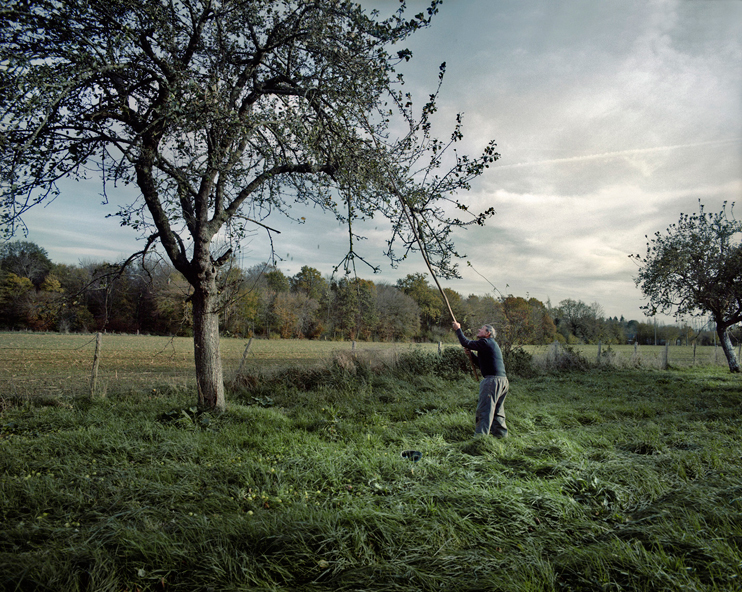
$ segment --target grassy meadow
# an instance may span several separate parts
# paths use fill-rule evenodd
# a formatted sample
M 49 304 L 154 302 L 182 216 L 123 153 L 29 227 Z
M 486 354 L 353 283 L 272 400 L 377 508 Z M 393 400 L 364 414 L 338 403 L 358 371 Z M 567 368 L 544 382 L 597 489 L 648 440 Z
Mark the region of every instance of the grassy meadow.
M 18 396 L 75 396 L 85 390 L 90 381 L 95 345 L 95 335 L 18 332 L 0 334 L 0 383 L 5 385 L 4 394 Z M 107 334 L 102 337 L 101 359 L 98 375 L 98 387 L 102 391 L 140 387 L 145 390 L 163 384 L 188 389 L 194 382 L 193 343 L 192 338 Z M 250 345 L 244 369 L 257 371 L 276 370 L 286 367 L 317 366 L 338 353 L 353 351 L 353 342 L 294 340 L 274 340 L 254 339 Z M 603 346 L 598 358 L 598 345 L 580 345 L 572 347 L 592 364 L 600 364 L 614 367 L 658 369 L 663 366 L 665 346 Z M 698 347 L 694 357 L 694 347 L 674 346 L 669 349 L 669 362 L 672 367 L 704 366 L 709 365 L 727 367 L 722 350 L 711 346 Z M 391 359 L 411 350 L 430 352 L 438 350 L 438 344 L 419 344 L 356 342 L 356 352 Z M 223 338 L 220 343 L 226 380 L 232 379 L 240 367 L 248 339 Z M 526 350 L 533 355 L 537 364 L 549 366 L 550 346 L 527 346 Z
M 96 340 L 95 335 L 19 332 L 0 333 L 0 384 L 6 384 L 5 394 L 73 396 L 85 390 L 90 381 Z M 184 389 L 194 383 L 193 338 L 104 334 L 102 340 L 98 380 L 102 391 L 140 387 L 145 389 L 164 384 Z M 294 340 L 268 340 L 256 339 L 251 342 L 246 361 L 246 367 L 264 370 L 279 370 L 284 367 L 303 367 L 321 364 L 336 353 L 352 351 L 353 342 Z M 244 339 L 222 338 L 221 349 L 225 377 L 228 381 L 239 369 L 248 340 Z M 402 344 L 357 342 L 356 351 L 391 356 L 414 349 L 437 351 L 437 344 Z
M 253 341 L 243 377 L 232 381 L 247 341 L 226 339 L 223 348 L 230 385 L 228 411 L 218 416 L 196 410 L 187 340 L 104 336 L 100 378 L 107 386 L 105 397 L 90 400 L 86 388 L 94 344 L 89 336 L 0 335 L 0 513 L 0 590 L 189 591 L 461 590 L 465 591 L 742 590 L 742 383 L 719 364 L 672 365 L 667 372 L 631 358 L 634 350 L 600 356 L 587 349 L 581 364 L 550 364 L 551 351 L 535 351 L 533 367 L 512 378 L 506 405 L 511 436 L 504 440 L 472 437 L 477 384 L 465 371 L 460 348 L 419 347 L 358 344 L 355 357 L 349 343 Z M 423 453 L 418 463 L 400 456 L 407 449 Z M 11 340 L 43 337 L 33 346 Z M 581 371 L 556 371 L 570 365 Z

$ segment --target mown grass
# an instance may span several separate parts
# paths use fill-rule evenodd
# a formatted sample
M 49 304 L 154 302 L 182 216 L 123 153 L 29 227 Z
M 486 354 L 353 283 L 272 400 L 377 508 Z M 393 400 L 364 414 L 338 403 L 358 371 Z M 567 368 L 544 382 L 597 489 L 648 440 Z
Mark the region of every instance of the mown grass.
M 0 336 L 0 384 L 6 384 L 6 394 L 23 395 L 73 396 L 85 389 L 90 379 L 95 347 L 95 335 L 21 332 L 2 332 Z M 136 385 L 143 390 L 151 389 L 152 385 L 166 383 L 179 388 L 189 388 L 195 381 L 193 338 L 138 335 L 104 334 L 102 343 L 98 382 L 102 392 L 118 390 Z M 353 351 L 353 342 L 327 341 L 253 339 L 246 360 L 246 368 L 277 369 L 284 367 L 310 367 L 319 365 L 336 353 Z M 437 344 L 377 343 L 359 342 L 355 344 L 356 351 L 392 357 L 412 350 L 437 351 Z M 222 338 L 220 344 L 223 364 L 226 378 L 231 379 L 240 367 L 248 339 Z
M 217 417 L 192 408 L 194 393 L 171 383 L 110 391 L 106 399 L 90 401 L 85 396 L 8 399 L 0 420 L 0 587 L 4 590 L 243 590 L 555 590 L 739 590 L 742 574 L 742 482 L 740 426 L 742 395 L 739 378 L 717 368 L 653 371 L 600 369 L 512 378 L 507 408 L 510 439 L 473 438 L 476 382 L 458 369 L 454 355 L 433 358 L 420 353 L 390 362 L 340 355 L 324 369 L 294 367 L 277 374 L 248 376 L 230 394 L 229 411 Z M 423 453 L 416 464 L 399 455 L 410 448 Z
M 0 332 L 0 384 L 6 384 L 6 394 L 21 395 L 73 396 L 85 389 L 90 380 L 95 344 L 95 335 L 21 332 Z M 194 382 L 193 340 L 189 338 L 139 335 L 105 334 L 103 338 L 98 383 L 102 393 L 136 385 L 143 390 L 150 389 L 152 384 L 168 383 L 179 388 L 190 388 Z M 283 367 L 316 367 L 335 354 L 353 351 L 353 342 L 255 339 L 251 344 L 245 363 L 245 369 L 279 370 Z M 589 364 L 614 367 L 657 369 L 663 366 L 665 346 L 640 346 L 635 351 L 633 346 L 603 346 L 599 358 L 597 345 L 572 346 Z M 726 360 L 720 349 L 712 346 L 698 347 L 694 357 L 693 347 L 674 346 L 669 349 L 669 364 L 675 368 L 699 365 L 716 365 L 726 368 Z M 356 352 L 392 359 L 411 351 L 437 352 L 438 344 L 430 343 L 413 344 L 404 343 L 356 342 Z M 224 337 L 221 341 L 222 360 L 227 380 L 231 380 L 241 365 L 248 340 Z M 548 366 L 555 346 L 525 346 L 526 351 Z M 459 347 L 448 343 L 445 347 Z

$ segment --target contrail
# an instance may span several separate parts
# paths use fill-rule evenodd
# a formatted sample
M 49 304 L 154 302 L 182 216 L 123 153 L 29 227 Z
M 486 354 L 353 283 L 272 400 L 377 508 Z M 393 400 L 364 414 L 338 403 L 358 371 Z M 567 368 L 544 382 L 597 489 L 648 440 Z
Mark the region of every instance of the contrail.
M 731 138 L 733 139 L 707 141 L 694 143 L 646 148 L 642 148 L 608 152 L 590 155 L 561 158 L 502 165 L 494 165 L 492 169 L 516 168 L 546 164 L 552 164 L 578 162 L 592 160 L 596 160 L 621 156 L 659 152 L 677 149 L 691 148 L 704 146 L 734 143 L 742 141 L 742 138 Z

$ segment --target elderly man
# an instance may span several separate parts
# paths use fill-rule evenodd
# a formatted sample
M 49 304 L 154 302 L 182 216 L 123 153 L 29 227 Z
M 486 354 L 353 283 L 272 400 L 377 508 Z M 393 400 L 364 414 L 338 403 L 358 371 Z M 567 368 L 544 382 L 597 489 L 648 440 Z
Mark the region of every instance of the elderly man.
M 479 367 L 483 377 L 480 383 L 480 390 L 475 422 L 475 434 L 489 434 L 501 438 L 508 435 L 505 419 L 504 402 L 509 390 L 509 384 L 506 374 L 501 349 L 495 340 L 496 330 L 490 325 L 483 325 L 478 331 L 476 340 L 468 340 L 461 331 L 460 324 L 454 321 L 453 327 L 462 346 L 466 349 L 476 353 L 471 356 Z

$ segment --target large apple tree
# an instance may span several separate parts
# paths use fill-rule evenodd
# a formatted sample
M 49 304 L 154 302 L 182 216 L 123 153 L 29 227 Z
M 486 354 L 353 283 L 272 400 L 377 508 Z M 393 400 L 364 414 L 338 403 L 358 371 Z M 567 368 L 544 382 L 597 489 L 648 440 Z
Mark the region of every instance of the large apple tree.
M 221 410 L 225 406 L 218 323 L 222 303 L 217 280 L 220 269 L 232 256 L 229 246 L 254 227 L 269 230 L 268 216 L 291 216 L 291 204 L 314 204 L 348 225 L 350 248 L 343 262 L 348 266 L 359 258 L 355 221 L 381 214 L 391 222 L 387 254 L 393 263 L 421 247 L 443 275 L 456 274 L 451 229 L 483 221 L 493 212 L 472 213 L 455 195 L 498 157 L 491 142 L 473 159 L 448 149 L 462 138 L 460 117 L 444 142 L 432 136 L 430 117 L 436 110 L 436 90 L 416 117 L 396 67 L 412 56 L 400 43 L 415 31 L 428 26 L 440 0 L 433 0 L 428 10 L 408 18 L 404 6 L 384 21 L 351 1 L 340 0 L 8 0 L 0 10 L 0 169 L 2 186 L 0 220 L 7 235 L 23 229 L 22 215 L 29 207 L 58 196 L 60 179 L 99 176 L 107 193 L 124 184 L 136 186 L 138 197 L 119 211 L 121 222 L 140 232 L 147 248 L 157 244 L 192 286 L 195 356 L 199 404 Z M 452 216 L 461 209 L 464 220 Z
M 676 316 L 691 315 L 710 315 L 714 321 L 721 346 L 725 354 L 731 372 L 737 373 L 741 371 L 728 331 L 730 327 L 742 321 L 742 222 L 727 214 L 726 202 L 724 208 L 716 214 L 707 213 L 699 203 L 699 213 L 680 215 L 679 223 L 670 225 L 664 234 L 657 231 L 648 242 L 645 256 L 631 255 L 641 265 L 635 281 L 649 302 L 643 307 L 649 315 L 674 311 Z

